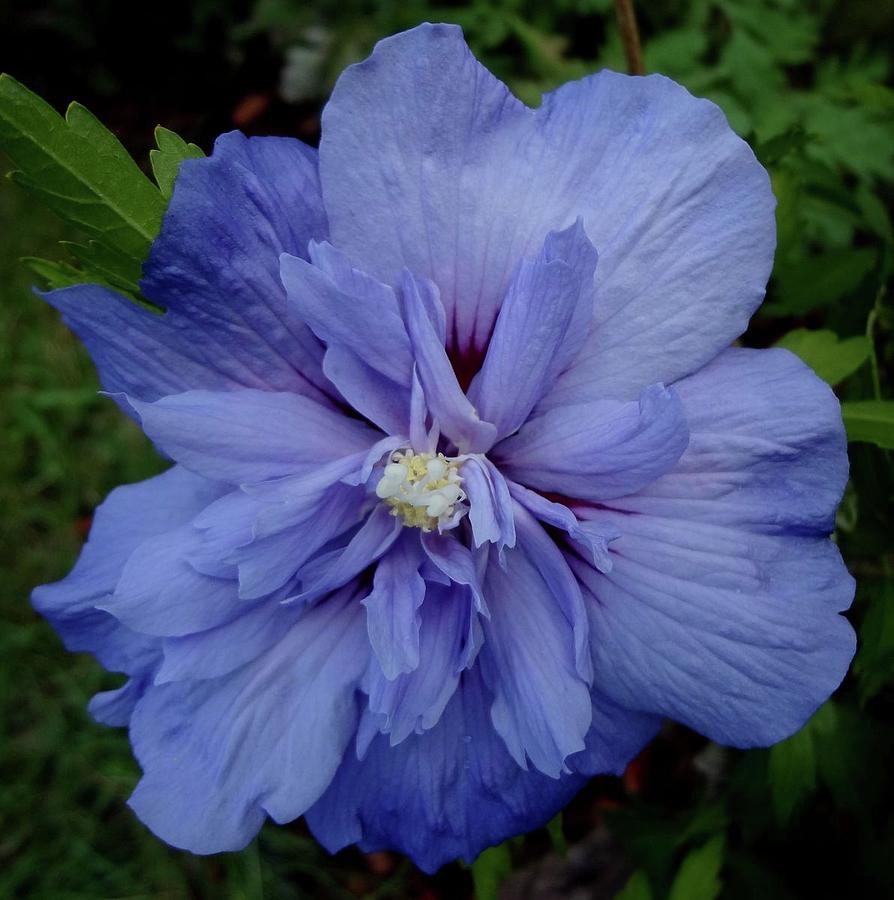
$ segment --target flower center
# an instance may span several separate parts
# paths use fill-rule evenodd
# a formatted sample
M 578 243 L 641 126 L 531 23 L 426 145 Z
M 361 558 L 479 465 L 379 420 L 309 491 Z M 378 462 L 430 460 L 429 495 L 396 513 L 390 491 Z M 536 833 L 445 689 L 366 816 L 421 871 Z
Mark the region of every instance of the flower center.
M 461 461 L 447 458 L 443 454 L 417 453 L 409 450 L 395 452 L 384 469 L 383 475 L 376 488 L 376 495 L 392 507 L 392 515 L 402 517 L 405 525 L 419 528 L 427 532 L 451 523 L 455 513 L 455 505 L 466 498 L 459 472 Z

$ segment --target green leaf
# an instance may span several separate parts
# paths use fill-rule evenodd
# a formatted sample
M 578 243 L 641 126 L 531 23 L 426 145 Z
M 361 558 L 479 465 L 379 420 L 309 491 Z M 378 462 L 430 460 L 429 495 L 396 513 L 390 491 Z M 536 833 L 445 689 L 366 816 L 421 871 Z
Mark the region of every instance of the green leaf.
M 70 105 L 64 120 L 51 106 L 8 75 L 0 75 L 0 149 L 11 158 L 18 169 L 11 174 L 12 179 L 36 196 L 58 215 L 76 226 L 108 253 L 103 256 L 106 263 L 114 258 L 115 276 L 132 283 L 133 267 L 142 263 L 160 226 L 165 204 L 163 196 L 141 171 L 117 139 L 85 108 L 77 104 Z M 100 251 L 87 250 L 88 254 L 98 256 Z
M 842 404 L 842 412 L 849 440 L 871 443 L 886 449 L 894 449 L 894 401 L 873 400 L 849 401 Z
M 787 334 L 777 342 L 777 346 L 784 347 L 797 355 L 815 371 L 819 376 L 832 385 L 837 384 L 856 371 L 869 357 L 871 349 L 869 340 L 864 335 L 841 339 L 831 330 L 819 330 L 797 329 Z
M 67 249 L 80 265 L 81 275 L 79 282 L 98 282 L 131 294 L 136 294 L 138 290 L 137 286 L 142 274 L 142 262 L 131 258 L 113 248 L 107 247 L 95 241 L 88 241 L 85 245 L 61 240 L 60 244 Z
M 83 282 L 83 274 L 80 270 L 68 263 L 52 261 L 34 257 L 24 257 L 21 261 L 45 282 L 49 290 L 53 290 L 66 287 Z
M 511 873 L 512 864 L 508 842 L 494 847 L 489 848 L 481 853 L 472 864 L 471 868 L 476 900 L 497 900 L 500 886 L 507 876 Z
M 817 773 L 814 740 L 810 722 L 793 736 L 771 747 L 769 753 L 768 775 L 774 811 L 778 822 L 785 825 L 796 808 L 815 791 Z
M 842 299 L 855 290 L 872 269 L 877 259 L 876 249 L 869 247 L 830 250 L 818 256 L 780 263 L 774 273 L 776 281 L 775 299 L 765 312 L 788 315 L 799 315 L 831 304 Z
M 187 159 L 204 157 L 204 153 L 201 148 L 192 143 L 188 143 L 170 129 L 159 126 L 155 129 L 155 138 L 158 149 L 150 150 L 150 161 L 155 178 L 162 195 L 166 200 L 171 197 L 175 180 L 182 162 Z
M 616 895 L 615 900 L 652 900 L 653 895 L 648 877 L 643 870 L 637 870 L 630 878 L 620 892 Z
M 715 900 L 723 886 L 719 876 L 723 864 L 724 852 L 724 835 L 717 835 L 701 847 L 689 853 L 683 861 L 673 882 L 669 895 L 669 900 Z

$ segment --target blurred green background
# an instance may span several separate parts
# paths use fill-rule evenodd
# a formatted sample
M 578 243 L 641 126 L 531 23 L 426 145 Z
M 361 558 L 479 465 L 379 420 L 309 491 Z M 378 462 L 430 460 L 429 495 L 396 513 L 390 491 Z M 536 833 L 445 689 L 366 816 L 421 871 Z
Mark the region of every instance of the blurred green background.
M 779 249 L 767 301 L 743 341 L 762 348 L 782 340 L 811 362 L 848 405 L 852 475 L 835 536 L 860 587 L 851 617 L 860 634 L 860 651 L 846 684 L 798 735 L 773 749 L 740 753 L 719 748 L 679 726 L 669 726 L 620 779 L 597 779 L 567 809 L 563 822 L 487 855 L 473 873 L 455 864 L 428 878 L 395 854 L 322 853 L 302 826 L 268 827 L 244 853 L 201 859 L 168 848 L 146 832 L 123 805 L 138 775 L 123 733 L 93 725 L 83 708 L 92 692 L 117 684 L 88 657 L 69 655 L 27 603 L 31 587 L 66 574 L 89 527 L 91 511 L 113 486 L 149 476 L 164 467 L 137 430 L 96 394 L 96 377 L 84 351 L 29 288 L 40 282 L 20 257 L 65 258 L 57 242 L 78 236 L 12 182 L 0 181 L 0 508 L 2 525 L 0 599 L 0 897 L 457 898 L 480 895 L 529 898 L 837 898 L 894 896 L 894 503 L 894 417 L 882 401 L 894 398 L 894 310 L 886 286 L 892 271 L 891 199 L 894 192 L 894 92 L 891 88 L 894 3 L 865 0 L 657 0 L 637 7 L 647 70 L 663 72 L 718 103 L 771 172 L 778 206 Z M 57 0 L 20 5 L 0 2 L 0 66 L 61 109 L 77 98 L 114 131 L 143 167 L 158 122 L 209 150 L 215 134 L 232 128 L 317 140 L 320 107 L 343 65 L 365 56 L 377 38 L 426 20 L 460 22 L 478 56 L 532 105 L 546 89 L 601 68 L 626 68 L 611 1 L 601 0 L 476 0 L 451 3 L 275 0 L 130 4 Z

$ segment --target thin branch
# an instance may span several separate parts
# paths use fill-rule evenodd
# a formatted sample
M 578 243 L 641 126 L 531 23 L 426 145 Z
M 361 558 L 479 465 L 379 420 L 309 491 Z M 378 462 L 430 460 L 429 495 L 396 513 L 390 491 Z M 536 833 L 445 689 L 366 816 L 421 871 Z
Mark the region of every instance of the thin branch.
M 645 70 L 635 13 L 632 0 L 615 0 L 616 13 L 629 74 L 634 75 L 645 75 Z

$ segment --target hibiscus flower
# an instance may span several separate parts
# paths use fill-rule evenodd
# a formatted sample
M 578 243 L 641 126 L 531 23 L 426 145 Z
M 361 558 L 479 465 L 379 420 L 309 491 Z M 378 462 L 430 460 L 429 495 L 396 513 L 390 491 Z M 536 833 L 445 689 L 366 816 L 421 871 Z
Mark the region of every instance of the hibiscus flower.
M 847 476 L 846 444 L 838 403 L 829 388 L 788 351 L 731 348 L 762 299 L 774 252 L 774 202 L 767 174 L 716 106 L 663 77 L 600 73 L 549 93 L 537 111 L 525 106 L 471 56 L 458 27 L 426 25 L 380 42 L 369 59 L 343 73 L 324 112 L 319 152 L 294 139 L 221 136 L 210 158 L 185 162 L 144 272 L 143 293 L 166 311 L 157 315 L 98 285 L 80 285 L 47 294 L 96 360 L 104 387 L 175 465 L 157 478 L 116 489 L 98 510 L 88 543 L 69 577 L 35 591 L 34 602 L 73 650 L 87 650 L 129 681 L 90 704 L 98 721 L 127 727 L 143 775 L 129 804 L 164 841 L 200 853 L 240 849 L 269 817 L 283 823 L 302 815 L 326 848 L 401 849 L 427 871 L 547 822 L 594 773 L 620 773 L 669 716 L 726 746 L 768 745 L 794 733 L 839 684 L 854 653 L 854 631 L 839 613 L 851 603 L 854 586 L 829 535 Z

